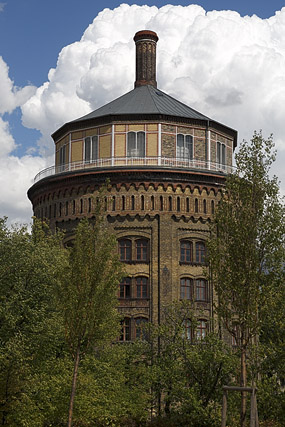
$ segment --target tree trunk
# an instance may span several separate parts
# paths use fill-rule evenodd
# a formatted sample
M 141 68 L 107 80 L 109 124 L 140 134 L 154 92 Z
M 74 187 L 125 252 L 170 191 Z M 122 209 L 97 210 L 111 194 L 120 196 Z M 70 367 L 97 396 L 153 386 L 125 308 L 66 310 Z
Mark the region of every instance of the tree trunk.
M 72 382 L 72 387 L 71 391 L 69 408 L 68 417 L 68 422 L 67 427 L 71 427 L 72 425 L 73 410 L 75 394 L 76 390 L 77 379 L 79 363 L 80 361 L 80 346 L 78 345 L 74 362 L 74 368 Z
M 247 378 L 246 377 L 246 349 L 242 344 L 241 353 L 241 376 L 240 383 L 241 387 L 246 387 Z M 241 406 L 240 419 L 240 423 L 241 427 L 246 427 L 246 392 L 242 390 L 241 395 Z

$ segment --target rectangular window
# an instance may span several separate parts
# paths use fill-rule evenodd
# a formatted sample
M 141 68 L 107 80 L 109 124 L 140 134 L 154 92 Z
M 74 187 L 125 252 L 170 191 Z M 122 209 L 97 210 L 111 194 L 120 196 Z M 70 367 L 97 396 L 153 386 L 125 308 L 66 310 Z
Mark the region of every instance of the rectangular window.
M 180 244 L 180 261 L 184 263 L 191 263 L 192 261 L 192 242 L 184 241 L 183 240 Z
M 147 298 L 148 296 L 148 279 L 145 277 L 137 277 L 136 280 L 136 294 L 137 298 Z
M 180 299 L 186 300 L 190 300 L 191 298 L 191 285 L 192 280 L 189 278 L 183 278 L 181 279 L 180 280 Z
M 148 258 L 148 242 L 147 240 L 139 239 L 141 240 L 136 240 L 136 260 L 138 261 L 142 261 L 147 262 Z
M 125 239 L 119 241 L 119 249 L 120 261 L 126 262 L 127 261 L 131 261 L 131 241 L 129 240 L 125 240 Z
M 207 282 L 203 279 L 196 279 L 196 301 L 206 301 L 207 299 Z
M 196 242 L 195 248 L 196 252 L 196 263 L 202 264 L 205 263 L 205 243 L 203 242 Z
M 85 162 L 93 162 L 97 160 L 98 158 L 98 136 L 96 135 L 94 136 L 85 138 L 84 151 L 84 158 Z
M 121 282 L 119 286 L 120 288 L 119 297 L 122 298 L 126 299 L 131 297 L 131 279 L 129 278 L 124 278 Z

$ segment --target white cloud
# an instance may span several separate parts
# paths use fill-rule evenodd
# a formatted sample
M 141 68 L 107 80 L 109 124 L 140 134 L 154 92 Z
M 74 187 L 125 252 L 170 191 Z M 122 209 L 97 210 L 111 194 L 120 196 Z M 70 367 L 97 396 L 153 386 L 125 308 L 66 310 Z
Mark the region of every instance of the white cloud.
M 2 12 L 3 11 L 5 6 L 6 6 L 6 3 L 0 2 L 0 12 Z
M 159 37 L 157 56 L 157 81 L 160 88 L 208 116 L 238 130 L 240 139 L 249 139 L 255 130 L 262 129 L 265 136 L 273 132 L 279 152 L 279 158 L 275 171 L 285 184 L 284 165 L 285 159 L 284 125 L 285 109 L 285 7 L 269 19 L 261 19 L 254 15 L 242 17 L 235 11 L 214 11 L 206 13 L 202 7 L 195 5 L 185 7 L 168 5 L 161 8 L 123 4 L 114 10 L 104 9 L 87 28 L 80 41 L 67 46 L 60 52 L 56 68 L 50 70 L 47 81 L 31 95 L 32 88 L 16 89 L 8 78 L 8 69 L 0 65 L 0 111 L 10 111 L 17 105 L 22 105 L 23 125 L 41 130 L 42 136 L 39 142 L 42 152 L 50 155 L 54 149 L 50 134 L 64 123 L 87 113 L 131 89 L 135 78 L 135 49 L 133 38 L 136 31 L 147 28 L 156 31 Z M 2 123 L 2 132 L 7 132 L 7 125 Z M 2 92 L 5 96 L 5 105 L 1 105 Z M 14 142 L 10 138 L 9 147 L 13 147 Z
M 16 143 L 11 133 L 9 125 L 9 116 L 5 121 L 1 115 L 7 113 L 11 113 L 16 108 L 26 102 L 28 98 L 34 94 L 36 88 L 29 86 L 22 88 L 16 88 L 8 74 L 9 70 L 7 65 L 0 56 L 0 188 L 0 217 L 8 216 L 10 221 L 14 222 L 16 221 L 20 223 L 29 222 L 32 215 L 31 205 L 26 196 L 27 189 L 31 186 L 34 175 L 41 169 L 45 167 L 46 163 L 45 159 L 40 157 L 24 156 L 20 158 L 12 155 L 13 151 L 16 147 Z

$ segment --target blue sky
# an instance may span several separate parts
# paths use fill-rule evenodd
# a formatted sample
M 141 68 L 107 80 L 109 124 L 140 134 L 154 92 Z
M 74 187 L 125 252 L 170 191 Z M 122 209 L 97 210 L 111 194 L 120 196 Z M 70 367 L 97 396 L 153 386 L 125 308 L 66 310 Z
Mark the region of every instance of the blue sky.
M 51 161 L 50 152 L 51 148 L 42 148 L 47 146 L 51 147 L 51 142 L 46 142 L 49 134 L 53 132 L 52 118 L 55 127 L 70 116 L 61 115 L 57 121 L 55 107 L 52 116 L 44 117 L 43 100 L 38 93 L 51 78 L 49 74 L 50 69 L 56 69 L 56 76 L 68 72 L 68 66 L 57 65 L 60 52 L 68 45 L 77 46 L 87 28 L 104 8 L 114 9 L 119 7 L 121 3 L 117 1 L 77 0 L 0 0 L 0 55 L 7 70 L 5 76 L 9 78 L 8 85 L 2 92 L 0 82 L 0 96 L 4 97 L 9 89 L 12 95 L 18 92 L 19 97 L 6 104 L 2 97 L 2 111 L 0 102 L 0 118 L 2 118 L 3 134 L 9 137 L 9 150 L 3 138 L 0 149 L 5 152 L 4 165 L 16 163 L 18 176 L 26 161 L 31 175 L 37 169 Z M 238 39 L 238 25 L 241 25 L 241 34 L 245 34 L 242 26 L 247 23 L 246 15 L 251 16 L 251 30 L 246 37 L 250 38 L 253 32 L 265 32 L 260 43 L 264 50 L 271 42 L 274 49 L 274 37 L 283 38 L 283 18 L 270 24 L 271 33 L 275 32 L 276 36 L 271 35 L 270 42 L 265 40 L 267 32 L 263 24 L 285 5 L 284 1 L 273 0 L 269 1 L 224 1 L 215 0 L 194 2 L 172 1 L 172 5 L 187 6 L 193 4 L 200 5 L 206 12 L 227 10 L 236 11 L 241 15 L 239 19 L 231 15 L 223 16 L 226 30 L 218 36 L 224 38 L 231 27 L 226 24 L 235 21 Z M 27 221 L 31 213 L 29 203 L 26 199 L 25 186 L 29 187 L 32 178 L 26 170 L 22 178 L 23 186 L 19 195 L 12 174 L 4 173 L 0 177 L 2 192 L 0 196 L 0 216 L 9 215 L 12 220 Z M 97 89 L 98 103 L 89 100 L 83 85 L 79 91 L 79 101 L 73 112 L 76 117 L 119 95 L 127 89 L 127 84 L 120 87 L 107 76 L 107 86 L 114 89 L 109 93 Z M 224 105 L 217 112 L 217 118 L 237 129 L 241 135 L 247 137 L 261 122 L 261 117 L 252 117 L 252 129 L 244 130 L 242 120 L 233 121 L 233 114 L 228 117 Z M 215 118 L 215 110 L 211 109 L 210 103 L 199 101 L 197 92 L 192 101 L 182 100 L 207 115 L 210 109 L 210 116 Z M 161 77 L 162 88 L 181 99 L 183 92 L 177 83 L 172 87 L 166 80 L 162 70 Z M 161 7 L 170 3 L 161 1 L 124 2 L 129 5 L 143 5 Z M 281 122 L 277 116 L 282 111 L 277 109 L 271 122 L 272 127 L 271 131 L 275 134 L 275 127 L 281 135 Z M 128 19 L 138 19 L 136 14 L 131 15 L 123 11 L 125 19 L 119 25 L 133 28 L 133 24 Z M 39 106 L 38 110 L 31 109 L 31 103 L 22 109 L 26 101 L 37 91 L 36 99 Z M 267 52 L 274 64 L 283 64 L 283 53 L 277 49 L 277 54 L 273 57 Z M 271 93 L 272 106 L 282 102 L 277 89 Z M 227 86 L 224 91 L 229 90 L 230 98 L 240 96 L 233 79 L 231 92 Z M 88 82 L 92 71 L 93 77 L 96 72 L 91 66 L 90 71 L 85 70 L 82 76 L 82 82 Z M 232 60 L 231 68 L 226 68 L 227 78 L 232 71 L 238 75 Z M 259 84 L 248 75 L 248 87 Z M 13 208 L 13 194 L 22 200 Z M 64 86 L 62 78 L 55 77 L 55 84 Z M 239 112 L 234 101 L 232 110 L 239 118 Z M 76 54 L 68 52 L 74 62 L 78 56 L 79 49 Z M 70 87 L 78 84 L 72 76 L 69 83 Z M 99 77 L 97 84 L 105 88 L 105 82 Z M 37 120 L 30 116 L 35 112 L 40 114 Z M 259 41 L 258 37 L 252 44 L 254 50 Z M 257 21 L 252 18 L 255 13 L 261 19 Z M 121 16 L 121 8 L 113 16 Z M 260 51 L 256 49 L 256 58 L 260 58 Z M 246 39 L 240 52 L 244 50 L 247 45 Z M 12 188 L 6 193 L 3 188 L 7 186 Z M 208 92 L 201 92 L 206 100 Z M 224 100 L 219 99 L 220 105 L 225 104 Z M 82 47 L 80 54 L 86 49 Z M 51 102 L 51 96 L 46 103 Z M 230 105 L 226 105 L 229 112 Z M 105 14 L 107 22 L 109 17 Z

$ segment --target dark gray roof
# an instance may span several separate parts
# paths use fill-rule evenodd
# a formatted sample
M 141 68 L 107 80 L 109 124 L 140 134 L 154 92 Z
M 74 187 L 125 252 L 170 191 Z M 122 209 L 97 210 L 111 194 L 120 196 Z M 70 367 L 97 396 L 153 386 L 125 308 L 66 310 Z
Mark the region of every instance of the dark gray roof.
M 138 87 L 116 99 L 92 112 L 74 121 L 75 122 L 112 115 L 123 115 L 160 114 L 170 116 L 177 116 L 191 119 L 210 120 L 209 118 L 191 108 L 151 85 L 146 85 Z

